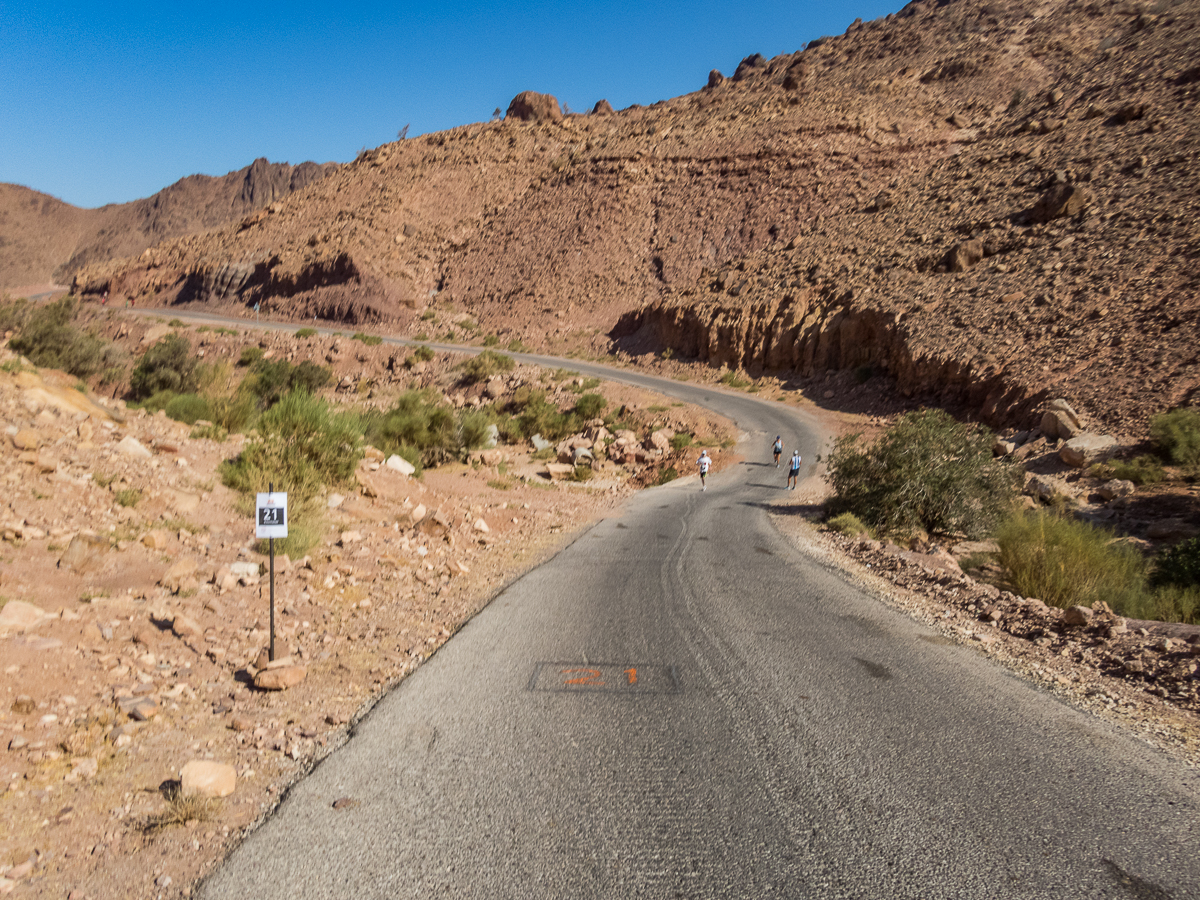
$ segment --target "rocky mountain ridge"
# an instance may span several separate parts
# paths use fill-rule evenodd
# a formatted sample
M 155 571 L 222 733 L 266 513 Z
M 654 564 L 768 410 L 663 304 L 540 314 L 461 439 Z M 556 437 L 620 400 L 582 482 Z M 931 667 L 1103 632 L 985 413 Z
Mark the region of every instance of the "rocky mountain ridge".
M 483 334 L 555 351 L 662 353 L 800 379 L 844 368 L 891 377 L 903 392 L 954 403 L 995 425 L 1028 425 L 1028 414 L 1048 396 L 1066 396 L 1095 427 L 1142 435 L 1150 414 L 1196 400 L 1198 387 L 1197 132 L 1200 73 L 1194 41 L 1200 4 L 1165 0 L 1153 6 L 1074 0 L 918 0 L 898 12 L 770 60 L 748 56 L 729 79 L 714 71 L 696 93 L 614 113 L 602 102 L 588 115 L 553 115 L 559 105 L 524 93 L 504 121 L 472 125 L 379 147 L 263 214 L 153 247 L 143 258 L 81 268 L 74 287 L 86 295 L 110 290 L 148 304 L 254 305 L 286 318 L 324 317 L 415 332 L 430 309 L 469 316 Z
M 248 166 L 220 177 L 190 175 L 147 198 L 121 204 L 111 204 L 95 209 L 82 209 L 19 185 L 0 184 L 0 284 L 8 287 L 67 279 L 80 267 L 139 254 L 153 244 L 244 217 L 323 177 L 337 165 L 305 162 L 295 166 L 258 159 Z

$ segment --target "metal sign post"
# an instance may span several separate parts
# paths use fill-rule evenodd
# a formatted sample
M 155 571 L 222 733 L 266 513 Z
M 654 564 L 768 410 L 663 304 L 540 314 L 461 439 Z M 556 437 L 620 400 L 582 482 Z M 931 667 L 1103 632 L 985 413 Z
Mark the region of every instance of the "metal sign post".
M 256 497 L 256 537 L 269 539 L 270 597 L 270 635 L 269 658 L 272 663 L 275 659 L 275 600 L 274 577 L 274 538 L 287 538 L 287 494 L 273 492 L 273 483 L 269 483 L 268 493 L 258 493 Z

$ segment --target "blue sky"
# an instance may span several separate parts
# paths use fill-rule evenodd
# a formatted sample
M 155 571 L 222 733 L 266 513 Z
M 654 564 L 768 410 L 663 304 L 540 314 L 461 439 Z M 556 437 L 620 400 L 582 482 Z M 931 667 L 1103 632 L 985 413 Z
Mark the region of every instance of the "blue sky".
M 712 67 L 730 75 L 741 58 L 757 51 L 768 57 L 797 50 L 814 37 L 842 32 L 857 17 L 869 20 L 900 9 L 900 0 L 854 0 L 846 4 L 756 1 L 675 3 L 623 0 L 598 6 L 502 0 L 445 5 L 397 3 L 138 3 L 0 2 L 0 181 L 24 185 L 86 208 L 147 196 L 190 173 L 225 174 L 263 155 L 273 162 L 348 161 L 362 148 L 386 143 L 408 123 L 410 136 L 486 119 L 523 89 L 551 93 L 579 112 L 605 97 L 618 109 L 687 93 L 702 87 Z

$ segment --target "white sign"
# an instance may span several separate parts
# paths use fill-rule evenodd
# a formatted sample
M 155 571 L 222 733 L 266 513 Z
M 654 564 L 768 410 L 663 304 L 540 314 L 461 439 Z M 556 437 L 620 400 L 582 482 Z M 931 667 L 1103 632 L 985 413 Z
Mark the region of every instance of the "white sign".
M 287 518 L 287 494 L 282 492 L 258 493 L 256 497 L 256 538 L 284 538 L 288 537 Z

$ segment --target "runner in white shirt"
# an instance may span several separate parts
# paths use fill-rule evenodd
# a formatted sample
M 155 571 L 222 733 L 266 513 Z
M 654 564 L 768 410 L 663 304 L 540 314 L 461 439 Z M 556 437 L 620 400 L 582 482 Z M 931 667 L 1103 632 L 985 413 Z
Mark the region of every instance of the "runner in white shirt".
M 709 470 L 711 463 L 711 459 L 708 454 L 708 450 L 704 450 L 698 460 L 700 478 L 702 485 L 702 491 L 706 490 L 706 476 Z

